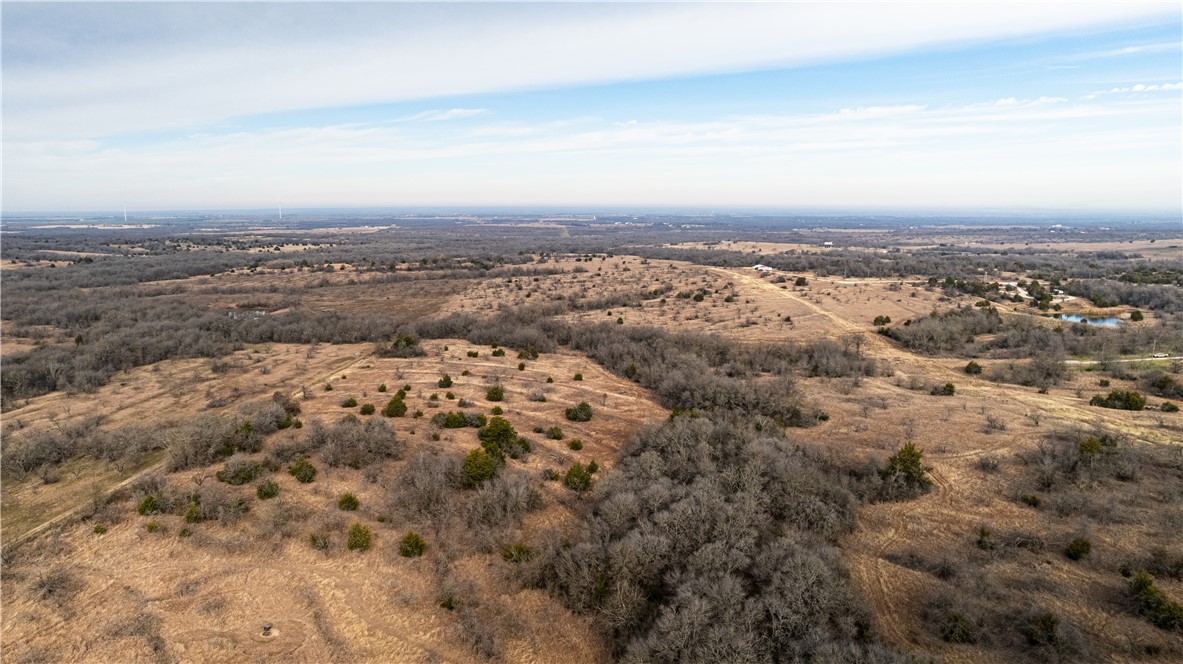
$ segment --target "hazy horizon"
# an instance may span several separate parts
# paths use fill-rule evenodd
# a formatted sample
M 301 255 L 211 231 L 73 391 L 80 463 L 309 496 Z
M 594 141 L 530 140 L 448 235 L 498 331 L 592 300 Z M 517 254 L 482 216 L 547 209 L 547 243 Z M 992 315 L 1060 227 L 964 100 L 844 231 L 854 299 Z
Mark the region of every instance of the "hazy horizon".
M 483 217 L 518 216 L 525 218 L 550 215 L 580 217 L 600 215 L 613 218 L 632 215 L 643 215 L 695 218 L 763 217 L 793 219 L 809 217 L 879 220 L 896 219 L 903 221 L 922 219 L 957 220 L 990 219 L 1013 222 L 1044 222 L 1073 221 L 1120 224 L 1132 221 L 1161 222 L 1183 221 L 1183 213 L 1166 210 L 1093 210 L 1038 208 L 1015 209 L 859 208 L 816 207 L 777 208 L 765 207 L 708 207 L 661 205 L 629 206 L 537 206 L 521 205 L 473 206 L 332 206 L 283 209 L 283 220 L 317 217 L 337 218 L 364 217 L 392 218 L 438 216 L 442 218 L 465 216 Z M 128 223 L 188 216 L 231 216 L 265 219 L 279 219 L 279 208 L 210 208 L 129 210 L 127 212 Z M 121 208 L 109 210 L 65 210 L 5 211 L 5 219 L 39 219 L 122 220 L 125 211 Z

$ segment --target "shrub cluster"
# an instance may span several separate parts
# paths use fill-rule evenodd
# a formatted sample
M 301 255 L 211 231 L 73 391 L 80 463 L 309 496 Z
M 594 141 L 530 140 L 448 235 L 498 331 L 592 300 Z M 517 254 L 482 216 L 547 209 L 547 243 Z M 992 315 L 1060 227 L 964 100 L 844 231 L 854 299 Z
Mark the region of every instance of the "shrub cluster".
M 486 422 L 478 431 L 478 438 L 483 449 L 500 464 L 504 462 L 506 456 L 516 459 L 530 451 L 531 447 L 526 439 L 518 435 L 516 431 L 506 419 L 495 415 Z
M 275 481 L 268 479 L 260 483 L 256 488 L 256 495 L 260 500 L 264 500 L 272 498 L 278 495 L 279 491 L 279 486 Z
M 347 535 L 347 548 L 350 550 L 364 551 L 370 548 L 372 541 L 372 532 L 368 527 L 360 523 L 355 523 L 350 526 Z
M 1065 555 L 1072 560 L 1080 560 L 1090 554 L 1091 550 L 1091 542 L 1085 538 L 1074 538 L 1067 546 L 1065 550 Z
M 927 316 L 905 322 L 901 325 L 883 329 L 883 333 L 899 342 L 909 349 L 931 354 L 961 350 L 967 340 L 981 334 L 991 334 L 999 331 L 1002 326 L 1002 318 L 995 308 L 960 307 L 942 312 L 934 312 Z
M 496 459 L 483 448 L 475 448 L 464 459 L 462 467 L 467 486 L 477 486 L 493 478 L 496 474 L 498 464 Z
M 309 534 L 309 544 L 315 549 L 322 551 L 327 551 L 332 545 L 332 538 L 329 533 L 322 531 L 314 532 Z
M 401 417 L 405 416 L 408 409 L 404 401 L 404 393 L 400 390 L 396 395 L 389 400 L 382 410 L 382 415 L 386 417 Z
M 236 456 L 228 460 L 223 470 L 218 471 L 215 475 L 218 481 L 224 482 L 233 485 L 242 485 L 253 481 L 262 471 L 262 465 L 242 457 Z
M 889 458 L 886 466 L 882 472 L 883 477 L 889 481 L 902 484 L 918 493 L 923 493 L 931 487 L 932 481 L 926 473 L 932 469 L 922 464 L 923 452 L 915 447 L 914 443 L 908 442 Z
M 338 508 L 344 511 L 356 511 L 361 504 L 355 495 L 347 492 L 341 495 L 337 502 Z
M 1164 629 L 1183 629 L 1183 606 L 1171 600 L 1155 585 L 1153 576 L 1144 571 L 1138 571 L 1128 583 L 1128 592 L 1135 605 L 1137 612 L 1157 627 Z
M 432 423 L 436 426 L 443 428 L 463 428 L 467 427 L 478 428 L 485 426 L 487 422 L 486 418 L 483 414 L 475 413 L 454 412 L 450 411 L 435 414 L 431 419 Z
M 1159 396 L 1166 398 L 1183 398 L 1183 383 L 1181 383 L 1168 373 L 1160 371 L 1152 371 L 1145 379 L 1151 392 Z
M 576 406 L 565 409 L 565 416 L 569 421 L 576 422 L 586 422 L 591 420 L 593 414 L 592 407 L 586 402 L 581 402 Z
M 388 347 L 379 349 L 378 356 L 383 357 L 406 358 L 425 356 L 426 352 L 421 347 L 418 339 L 410 335 L 403 334 L 396 337 L 393 343 Z
M 331 467 L 345 466 L 358 469 L 386 459 L 400 458 L 403 446 L 396 436 L 394 430 L 382 419 L 361 420 L 347 415 L 331 426 L 327 427 L 315 420 L 308 428 L 302 451 L 306 453 L 319 449 L 325 462 Z
M 591 473 L 588 468 L 576 461 L 566 472 L 563 479 L 564 486 L 579 493 L 587 491 L 591 485 Z
M 399 554 L 404 557 L 418 557 L 423 555 L 426 549 L 426 544 L 422 537 L 414 531 L 410 531 L 400 540 L 399 547 Z
M 278 424 L 286 415 L 280 407 L 270 403 L 260 415 L 238 421 L 211 414 L 200 414 L 188 423 L 175 429 L 168 450 L 168 467 L 170 471 L 210 465 L 220 457 L 228 457 L 236 452 L 251 453 L 258 452 L 262 448 L 263 436 L 277 430 Z
M 930 391 L 931 395 L 944 396 L 953 396 L 955 393 L 955 385 L 952 383 L 946 383 L 945 385 L 933 387 Z
M 301 483 L 309 483 L 313 481 L 317 472 L 316 468 L 313 465 L 306 457 L 301 457 L 289 467 L 288 472 Z
M 975 643 L 976 639 L 972 622 L 965 616 L 958 612 L 951 612 L 946 617 L 940 627 L 940 636 L 944 641 L 952 643 Z
M 1135 391 L 1112 390 L 1108 395 L 1094 395 L 1090 400 L 1089 405 L 1115 409 L 1139 411 L 1144 409 L 1146 401 L 1144 396 Z

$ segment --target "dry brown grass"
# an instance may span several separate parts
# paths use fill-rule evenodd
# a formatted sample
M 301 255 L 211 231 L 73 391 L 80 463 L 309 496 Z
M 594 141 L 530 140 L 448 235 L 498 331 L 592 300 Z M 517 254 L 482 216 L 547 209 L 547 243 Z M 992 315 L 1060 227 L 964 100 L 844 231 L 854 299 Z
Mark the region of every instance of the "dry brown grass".
M 63 547 L 22 550 L 7 571 L 4 592 L 5 661 L 61 660 L 64 655 L 73 661 L 237 661 L 275 658 L 295 662 L 356 661 L 469 661 L 475 659 L 458 637 L 452 614 L 437 606 L 428 559 L 405 559 L 388 553 L 396 538 L 390 529 L 379 530 L 374 549 L 362 555 L 339 550 L 327 556 L 311 549 L 301 538 L 276 551 L 262 550 L 247 532 L 249 522 L 235 529 L 198 526 L 210 530 L 182 540 L 172 523 L 155 533 L 145 532 L 141 517 L 113 526 L 104 536 L 90 534 L 87 523 L 71 527 L 62 534 Z M 512 661 L 594 661 L 602 658 L 587 627 L 543 594 L 531 590 L 511 598 L 522 621 L 535 626 L 511 641 Z M 34 594 L 39 569 L 60 564 L 72 570 L 79 586 L 59 603 Z M 260 633 L 263 622 L 273 623 L 274 635 L 267 639 Z
M 320 463 L 316 482 L 303 486 L 280 471 L 281 498 L 265 503 L 251 499 L 254 509 L 234 526 L 188 525 L 175 515 L 138 516 L 128 499 L 91 520 L 65 524 L 19 548 L 5 569 L 4 651 L 18 657 L 59 659 L 65 652 L 78 661 L 138 660 L 240 661 L 244 658 L 279 657 L 287 661 L 471 661 L 478 658 L 468 645 L 457 613 L 439 608 L 433 556 L 410 560 L 397 555 L 397 541 L 409 524 L 376 520 L 384 511 L 384 483 L 397 474 L 401 461 L 374 470 L 331 469 Z M 608 374 L 582 356 L 566 353 L 544 355 L 519 372 L 515 355 L 493 359 L 490 348 L 443 340 L 424 343 L 427 357 L 389 360 L 360 354 L 369 348 L 322 346 L 309 358 L 306 347 L 273 346 L 231 358 L 237 367 L 219 376 L 202 372 L 202 362 L 177 362 L 131 372 L 126 379 L 100 390 L 91 408 L 109 410 L 111 423 L 163 416 L 184 417 L 202 410 L 201 390 L 241 391 L 241 401 L 266 397 L 276 390 L 299 394 L 301 384 L 310 385 L 310 399 L 300 399 L 302 421 L 333 420 L 359 410 L 338 405 L 348 395 L 380 407 L 403 384 L 411 385 L 407 405 L 426 416 L 387 419 L 410 448 L 460 455 L 478 445 L 475 429 L 444 430 L 434 442 L 431 414 L 456 407 L 460 397 L 474 402 L 464 410 L 489 412 L 484 389 L 495 382 L 505 387 L 504 415 L 535 444 L 526 462 L 511 462 L 537 477 L 545 467 L 557 470 L 576 460 L 596 459 L 607 469 L 640 424 L 665 414 L 637 386 Z M 519 662 L 602 661 L 607 657 L 590 627 L 540 590 L 514 590 L 498 552 L 470 551 L 451 563 L 477 581 L 483 610 L 503 619 L 484 628 L 496 631 L 506 660 Z M 39 486 L 32 480 L 6 487 L 5 539 L 50 515 L 23 498 L 33 492 L 55 505 L 69 504 L 84 484 L 65 478 L 56 485 Z M 570 521 L 571 497 L 557 482 L 542 485 L 547 507 L 530 515 L 519 534 L 525 539 Z M 342 545 L 344 521 L 334 502 L 344 491 L 356 493 L 363 507 L 353 515 L 375 530 L 375 546 L 363 555 L 346 551 Z M 57 565 L 72 569 L 80 588 L 62 605 L 48 603 L 32 590 L 40 570 Z M 47 425 L 48 415 L 70 401 L 68 395 L 45 395 L 19 411 L 29 426 Z M 333 524 L 337 543 L 326 556 L 306 544 L 311 523 Z M 530 430 L 557 425 L 586 444 L 578 454 Z M 270 526 L 273 509 L 312 516 L 289 526 L 292 536 L 285 540 Z M 562 409 L 584 400 L 595 403 L 596 416 L 588 423 L 566 422 Z M 172 474 L 170 480 L 184 488 L 209 471 L 202 469 Z M 444 371 L 454 376 L 455 401 L 447 400 L 437 382 Z M 303 434 L 290 429 L 274 436 L 271 446 Z M 273 622 L 277 635 L 267 640 L 259 634 L 263 622 Z M 528 401 L 527 391 L 544 390 L 547 402 Z M 108 486 L 124 476 L 86 475 Z M 144 529 L 150 518 L 162 527 L 153 534 Z M 253 368 L 264 363 L 272 368 L 264 378 Z M 92 531 L 98 521 L 109 529 L 100 536 Z M 254 486 L 233 488 L 248 498 Z M 438 408 L 430 407 L 433 392 L 439 395 Z M 191 537 L 177 537 L 188 526 Z M 390 392 L 376 392 L 383 382 Z
M 671 292 L 637 306 L 575 312 L 569 318 L 715 332 L 748 341 L 810 340 L 863 334 L 864 351 L 891 366 L 895 375 L 874 378 L 802 379 L 801 389 L 832 417 L 815 428 L 790 431 L 795 440 L 824 449 L 839 459 L 883 459 L 907 439 L 916 442 L 933 468 L 934 491 L 913 502 L 870 505 L 860 510 L 860 527 L 842 541 L 853 579 L 875 606 L 884 638 L 894 646 L 952 661 L 1006 661 L 991 644 L 949 646 L 923 620 L 925 601 L 945 583 L 897 561 L 915 551 L 979 565 L 996 584 L 1025 588 L 1030 601 L 1087 627 L 1086 636 L 1102 660 L 1126 660 L 1131 639 L 1183 648 L 1177 636 L 1156 634 L 1115 600 L 1124 582 L 1110 564 L 1169 536 L 1158 517 L 1143 506 L 1130 507 L 1128 518 L 1087 523 L 1096 553 L 1087 564 L 1071 563 L 1057 552 L 1062 540 L 1081 527 L 1080 517 L 1033 510 L 1015 499 L 1031 470 L 1019 461 L 1055 431 L 1104 429 L 1123 433 L 1131 445 L 1180 445 L 1183 416 L 1109 411 L 1086 405 L 1096 378 L 1084 372 L 1046 394 L 963 374 L 964 360 L 916 356 L 874 333 L 872 318 L 885 314 L 898 322 L 973 299 L 942 300 L 941 293 L 894 280 L 809 277 L 808 287 L 779 284 L 748 269 L 723 269 L 621 256 L 592 262 L 550 261 L 566 273 L 529 279 L 373 285 L 347 283 L 357 272 L 241 274 L 186 280 L 187 296 L 232 306 L 238 296 L 215 292 L 220 287 L 328 279 L 332 285 L 300 296 L 305 307 L 367 312 L 409 306 L 425 311 L 481 313 L 578 294 L 598 298 L 674 285 Z M 260 504 L 235 525 L 199 524 L 190 538 L 179 538 L 180 517 L 158 516 L 164 531 L 149 534 L 127 501 L 104 535 L 93 534 L 93 522 L 64 523 L 22 546 L 5 564 L 3 642 L 5 661 L 134 661 L 138 660 L 231 661 L 271 657 L 288 661 L 477 661 L 459 614 L 439 608 L 435 554 L 412 560 L 397 556 L 397 539 L 413 524 L 378 521 L 387 487 L 405 460 L 371 470 L 331 469 L 320 463 L 316 483 L 302 486 L 280 471 L 281 498 Z M 638 426 L 666 415 L 644 391 L 573 352 L 546 353 L 519 372 L 516 352 L 501 358 L 462 340 L 424 341 L 425 358 L 385 359 L 371 356 L 372 346 L 263 346 L 234 354 L 221 374 L 207 361 L 166 362 L 124 374 L 94 395 L 46 394 L 4 418 L 32 428 L 87 414 L 105 414 L 104 426 L 189 418 L 216 400 L 236 395 L 236 403 L 309 390 L 300 419 L 331 421 L 359 409 L 339 406 L 347 396 L 380 408 L 395 390 L 409 383 L 408 417 L 388 420 L 410 448 L 460 456 L 477 445 L 475 429 L 435 430 L 429 416 L 469 400 L 467 411 L 490 412 L 484 390 L 496 382 L 506 389 L 505 417 L 536 446 L 525 463 L 511 462 L 534 475 L 591 458 L 609 469 Z M 609 657 L 591 626 L 539 590 L 517 590 L 496 551 L 457 552 L 449 567 L 475 587 L 502 638 L 502 659 L 515 662 L 604 661 Z M 4 486 L 3 528 L 6 543 L 56 514 L 52 508 L 89 500 L 90 481 L 109 487 L 127 476 L 96 465 L 43 487 L 34 479 Z M 355 517 L 375 530 L 375 547 L 365 554 L 347 553 L 339 543 L 326 555 L 307 546 L 308 528 L 327 520 L 341 538 L 348 519 L 334 508 L 337 495 L 354 492 L 363 505 Z M 987 521 L 997 532 L 1036 532 L 1051 544 L 1044 551 L 978 561 L 975 530 Z M 527 541 L 544 529 L 571 523 L 573 499 L 557 482 L 542 483 L 545 508 L 526 517 L 519 534 Z M 41 575 L 59 567 L 74 571 L 59 601 L 37 590 Z M 597 415 L 588 423 L 567 422 L 562 409 L 581 401 L 592 403 Z M 1159 475 L 1150 475 L 1118 499 L 1170 489 Z M 926 386 L 952 381 L 956 397 L 931 397 Z M 278 527 L 271 512 L 280 506 L 303 519 Z M 567 435 L 561 442 L 530 431 L 556 425 Z M 675 294 L 702 288 L 713 292 L 700 303 Z M 290 429 L 274 435 L 269 447 L 303 435 Z M 1005 421 L 1006 431 L 986 432 L 987 415 Z M 978 468 L 983 456 L 999 460 L 994 474 Z M 258 633 L 263 622 L 274 623 L 277 635 L 267 640 Z M 183 486 L 201 471 L 186 471 L 171 477 Z M 1167 594 L 1183 598 L 1179 582 L 1165 581 Z M 566 441 L 578 437 L 586 444 L 580 452 L 569 451 Z M 456 381 L 449 389 L 436 386 L 444 371 Z M 534 390 L 544 391 L 545 403 L 526 398 Z M 1011 315 L 1031 315 L 1028 307 L 1016 306 Z M 1115 389 L 1133 385 L 1113 379 Z
M 241 351 L 219 361 L 225 370 L 214 371 L 211 360 L 187 360 L 167 361 L 127 372 L 93 394 L 79 395 L 57 392 L 31 399 L 27 405 L 4 415 L 4 435 L 9 436 L 76 423 L 101 414 L 103 428 L 116 428 L 131 424 L 162 424 L 185 421 L 202 411 L 234 412 L 241 403 L 268 398 L 273 393 L 298 394 L 302 385 L 314 383 L 357 362 L 361 356 L 373 348 L 369 344 L 320 346 L 310 354 L 308 346 L 274 344 Z M 47 485 L 34 475 L 20 482 L 6 481 L 0 491 L 3 508 L 0 517 L 6 542 L 20 538 L 29 530 L 54 519 L 89 501 L 95 485 L 105 491 L 147 466 L 122 467 L 91 460 L 75 460 L 62 469 L 59 482 Z M 211 399 L 226 405 L 209 408 Z M 144 463 L 151 465 L 159 460 L 159 456 Z
M 10 259 L 0 259 L 0 270 L 7 270 L 37 268 L 60 267 L 69 265 L 71 261 L 63 260 L 40 260 L 18 261 Z

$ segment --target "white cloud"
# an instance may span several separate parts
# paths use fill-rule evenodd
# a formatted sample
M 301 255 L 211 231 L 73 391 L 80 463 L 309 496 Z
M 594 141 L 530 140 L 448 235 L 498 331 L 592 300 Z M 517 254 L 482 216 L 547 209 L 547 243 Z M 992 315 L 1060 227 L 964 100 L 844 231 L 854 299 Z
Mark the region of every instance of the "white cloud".
M 789 66 L 1104 25 L 1108 27 L 1180 14 L 1170 3 L 975 3 L 757 3 L 421 5 L 395 3 L 281 4 L 6 5 L 4 23 L 4 139 L 98 137 L 124 132 L 200 127 L 238 117 L 295 110 L 435 98 L 447 96 Z
M 1042 96 L 1034 99 L 1020 99 L 1013 97 L 1001 98 L 993 101 L 989 105 L 997 107 L 1007 107 L 1011 108 L 1022 107 L 1031 107 L 1055 104 L 1067 101 L 1067 99 L 1059 97 Z
M 446 110 L 431 110 L 425 111 L 401 118 L 400 121 L 422 121 L 431 122 L 470 118 L 487 113 L 488 109 L 453 108 Z
M 196 134 L 163 143 L 118 148 L 91 141 L 30 141 L 7 147 L 6 161 L 22 165 L 5 173 L 6 208 L 37 209 L 36 201 L 55 201 L 60 208 L 117 208 L 124 197 L 140 208 L 210 207 L 212 191 L 219 207 L 262 207 L 279 198 L 290 206 L 365 205 L 574 204 L 578 203 L 756 205 L 924 204 L 949 205 L 1108 204 L 1128 193 L 1125 206 L 1170 207 L 1180 197 L 1179 126 L 1174 102 L 1161 96 L 1119 103 L 1071 103 L 1046 97 L 939 106 L 919 104 L 839 109 L 832 112 L 724 116 L 702 121 L 613 121 L 588 117 L 535 123 L 482 120 L 462 130 L 432 123 L 389 125 L 337 125 L 227 134 Z
M 1087 98 L 1094 98 L 1101 95 L 1118 94 L 1124 94 L 1150 92 L 1159 92 L 1183 90 L 1183 82 L 1176 82 L 1174 83 L 1150 84 L 1137 84 L 1125 87 L 1115 87 L 1108 90 L 1098 91 L 1091 93 Z
M 1143 44 L 1107 50 L 1081 54 L 1070 57 L 1069 60 L 1077 60 L 1095 58 L 1119 57 L 1138 54 L 1163 52 L 1183 49 L 1183 42 L 1167 42 L 1165 43 Z

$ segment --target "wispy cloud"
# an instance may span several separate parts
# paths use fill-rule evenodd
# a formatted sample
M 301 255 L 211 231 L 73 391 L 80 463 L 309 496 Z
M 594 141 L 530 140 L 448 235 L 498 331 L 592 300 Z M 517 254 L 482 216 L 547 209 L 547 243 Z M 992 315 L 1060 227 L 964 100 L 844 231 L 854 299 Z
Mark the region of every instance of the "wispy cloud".
M 1166 52 L 1183 50 L 1183 42 L 1159 42 L 1161 43 L 1143 44 L 1091 52 L 1075 55 L 1070 59 L 1080 59 L 1103 58 L 1120 57 L 1141 54 Z
M 1145 199 L 1161 203 L 1147 183 L 1177 195 L 1179 166 L 1169 147 L 1179 144 L 1179 126 L 1161 121 L 1173 113 L 1174 103 L 1158 97 L 1137 104 L 1073 103 L 1052 96 L 1027 99 L 1005 98 L 955 105 L 910 104 L 836 109 L 832 112 L 731 115 L 696 121 L 615 121 L 591 118 L 519 123 L 492 122 L 460 132 L 424 122 L 413 134 L 394 126 L 333 125 L 221 135 L 203 134 L 132 148 L 89 142 L 29 142 L 10 147 L 5 157 L 24 165 L 5 179 L 19 201 L 51 198 L 68 182 L 71 196 L 91 201 L 116 192 L 144 205 L 163 205 L 162 195 L 196 207 L 211 188 L 242 207 L 278 191 L 290 205 L 323 205 L 347 195 L 353 205 L 444 204 L 459 195 L 489 203 L 576 201 L 601 187 L 617 202 L 656 203 L 663 197 L 693 204 L 834 204 L 842 201 L 841 192 L 866 192 L 878 202 L 900 202 L 910 197 L 931 201 L 991 202 L 977 191 L 989 191 L 995 203 L 1034 203 L 1049 195 L 1065 196 L 1082 205 L 1110 199 L 1114 178 L 1124 184 L 1134 172 L 1144 179 L 1132 184 Z M 1113 158 L 1133 152 L 1140 155 L 1135 168 Z M 1048 172 L 1075 174 L 1071 184 L 1047 178 Z M 1111 126 L 1102 120 L 1125 116 L 1131 120 Z M 1112 163 L 1110 167 L 1095 167 L 1097 154 Z M 165 192 L 153 186 L 160 181 L 171 183 Z
M 1034 99 L 1021 99 L 1013 97 L 1009 97 L 997 99 L 988 104 L 995 107 L 1017 108 L 1015 107 L 1031 107 L 1042 106 L 1060 103 L 1068 100 L 1062 97 L 1042 96 Z
M 1106 90 L 1096 91 L 1086 96 L 1085 99 L 1093 99 L 1101 95 L 1124 94 L 1131 94 L 1151 92 L 1163 92 L 1183 90 L 1183 82 L 1176 82 L 1172 83 L 1150 84 L 1137 84 L 1130 86 L 1120 87 L 1116 87 Z
M 1158 3 L 848 3 L 816 3 L 484 4 L 347 3 L 5 4 L 3 24 L 3 201 L 6 209 L 92 209 L 133 200 L 133 207 L 247 207 L 280 198 L 293 205 L 600 203 L 774 204 L 887 203 L 1021 205 L 1179 204 L 1182 175 L 1178 105 L 1178 62 L 1168 55 L 1080 60 L 1071 74 L 1046 73 L 1027 56 L 1037 43 L 1043 60 L 1135 36 L 1146 43 L 1126 53 L 1165 53 L 1183 14 L 1177 5 Z
M 1084 3 L 1068 9 L 1053 3 L 968 2 L 921 4 L 769 3 L 426 5 L 396 3 L 164 4 L 93 5 L 14 3 L 4 6 L 4 137 L 106 136 L 121 132 L 201 127 L 238 117 L 295 110 L 395 102 L 449 96 L 795 66 L 1104 25 L 1114 26 L 1180 14 L 1177 6 L 1156 2 Z
M 480 115 L 487 113 L 489 109 L 479 108 L 454 108 L 446 110 L 428 110 L 400 118 L 400 121 L 415 122 L 415 121 L 432 122 L 471 118 Z

